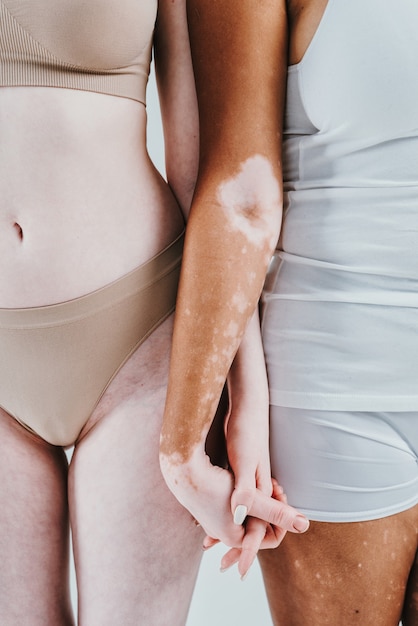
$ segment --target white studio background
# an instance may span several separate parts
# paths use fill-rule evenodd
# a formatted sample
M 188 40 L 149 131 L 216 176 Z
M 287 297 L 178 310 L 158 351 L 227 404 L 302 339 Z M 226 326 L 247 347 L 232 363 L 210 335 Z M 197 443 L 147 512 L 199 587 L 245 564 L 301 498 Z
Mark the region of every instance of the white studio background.
M 220 573 L 220 561 L 223 554 L 227 549 L 224 545 L 214 547 L 203 555 L 202 562 L 186 626 L 244 626 L 271 626 L 272 623 L 265 594 L 259 564 L 255 562 L 245 580 L 241 582 L 236 566 L 232 567 L 228 572 Z M 154 74 L 152 71 L 147 92 L 148 134 L 148 147 L 151 158 L 158 169 L 164 176 L 164 150 L 158 100 Z M 76 608 L 76 590 L 74 568 L 72 563 L 71 584 L 73 603 Z

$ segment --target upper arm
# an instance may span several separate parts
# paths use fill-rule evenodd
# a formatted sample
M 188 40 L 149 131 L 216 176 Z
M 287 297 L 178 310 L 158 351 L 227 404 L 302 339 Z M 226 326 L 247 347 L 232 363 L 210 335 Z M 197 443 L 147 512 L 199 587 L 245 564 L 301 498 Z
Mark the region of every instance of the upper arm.
M 167 179 L 183 211 L 187 215 L 190 205 L 197 173 L 199 144 L 198 131 L 198 113 L 187 25 L 186 0 L 159 0 L 158 14 L 154 39 L 154 51 L 156 75 L 162 118 L 165 147 L 165 155 Z
M 237 164 L 257 154 L 267 157 L 280 177 L 281 136 L 287 63 L 287 21 L 285 0 L 187 0 L 190 37 L 200 115 L 201 152 L 200 159 L 201 170 L 199 178 L 205 180 L 208 173 L 213 177 L 218 173 L 220 179 L 226 175 L 233 174 Z

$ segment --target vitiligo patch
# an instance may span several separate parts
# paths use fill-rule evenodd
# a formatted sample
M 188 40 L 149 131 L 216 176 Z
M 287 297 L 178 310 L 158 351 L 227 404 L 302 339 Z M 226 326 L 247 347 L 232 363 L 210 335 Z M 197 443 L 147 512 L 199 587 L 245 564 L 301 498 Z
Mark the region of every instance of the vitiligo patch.
M 277 211 L 278 216 L 281 206 L 280 189 L 278 181 L 274 174 L 273 169 L 268 159 L 260 155 L 255 155 L 243 162 L 240 169 L 236 175 L 221 183 L 218 189 L 218 202 L 225 212 L 227 224 L 231 229 L 242 233 L 250 244 L 259 248 L 270 244 L 270 236 L 266 227 L 265 221 L 272 212 Z

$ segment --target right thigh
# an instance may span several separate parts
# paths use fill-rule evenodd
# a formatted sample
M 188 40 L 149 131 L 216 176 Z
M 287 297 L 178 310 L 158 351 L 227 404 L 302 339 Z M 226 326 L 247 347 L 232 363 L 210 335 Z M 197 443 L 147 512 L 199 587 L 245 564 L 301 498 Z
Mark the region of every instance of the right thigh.
M 63 450 L 50 445 L 28 432 L 0 408 L 0 623 L 9 626 L 44 626 L 49 623 L 58 626 L 70 626 L 73 622 L 69 597 L 68 574 L 69 552 L 68 548 L 69 538 L 67 504 L 67 461 Z
M 159 440 L 164 404 L 171 341 L 172 319 L 168 319 L 156 329 L 129 359 L 115 377 L 98 406 L 83 437 L 77 442 L 70 466 L 69 497 L 79 598 L 79 624 L 87 626 L 113 625 L 115 620 L 124 625 L 171 626 L 184 624 L 202 553 L 203 531 L 196 526 L 192 517 L 177 501 L 165 485 L 159 466 Z

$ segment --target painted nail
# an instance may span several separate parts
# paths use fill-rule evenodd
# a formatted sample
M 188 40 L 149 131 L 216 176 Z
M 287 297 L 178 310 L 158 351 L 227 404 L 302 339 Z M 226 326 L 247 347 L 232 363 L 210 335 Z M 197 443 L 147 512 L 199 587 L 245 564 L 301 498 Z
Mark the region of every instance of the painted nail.
M 244 505 L 238 505 L 235 510 L 233 520 L 235 525 L 242 525 L 247 515 L 248 511 L 247 507 Z
M 301 532 L 305 532 L 309 527 L 309 521 L 304 517 L 300 515 L 298 515 L 295 519 L 293 523 L 293 527 L 295 531 Z

